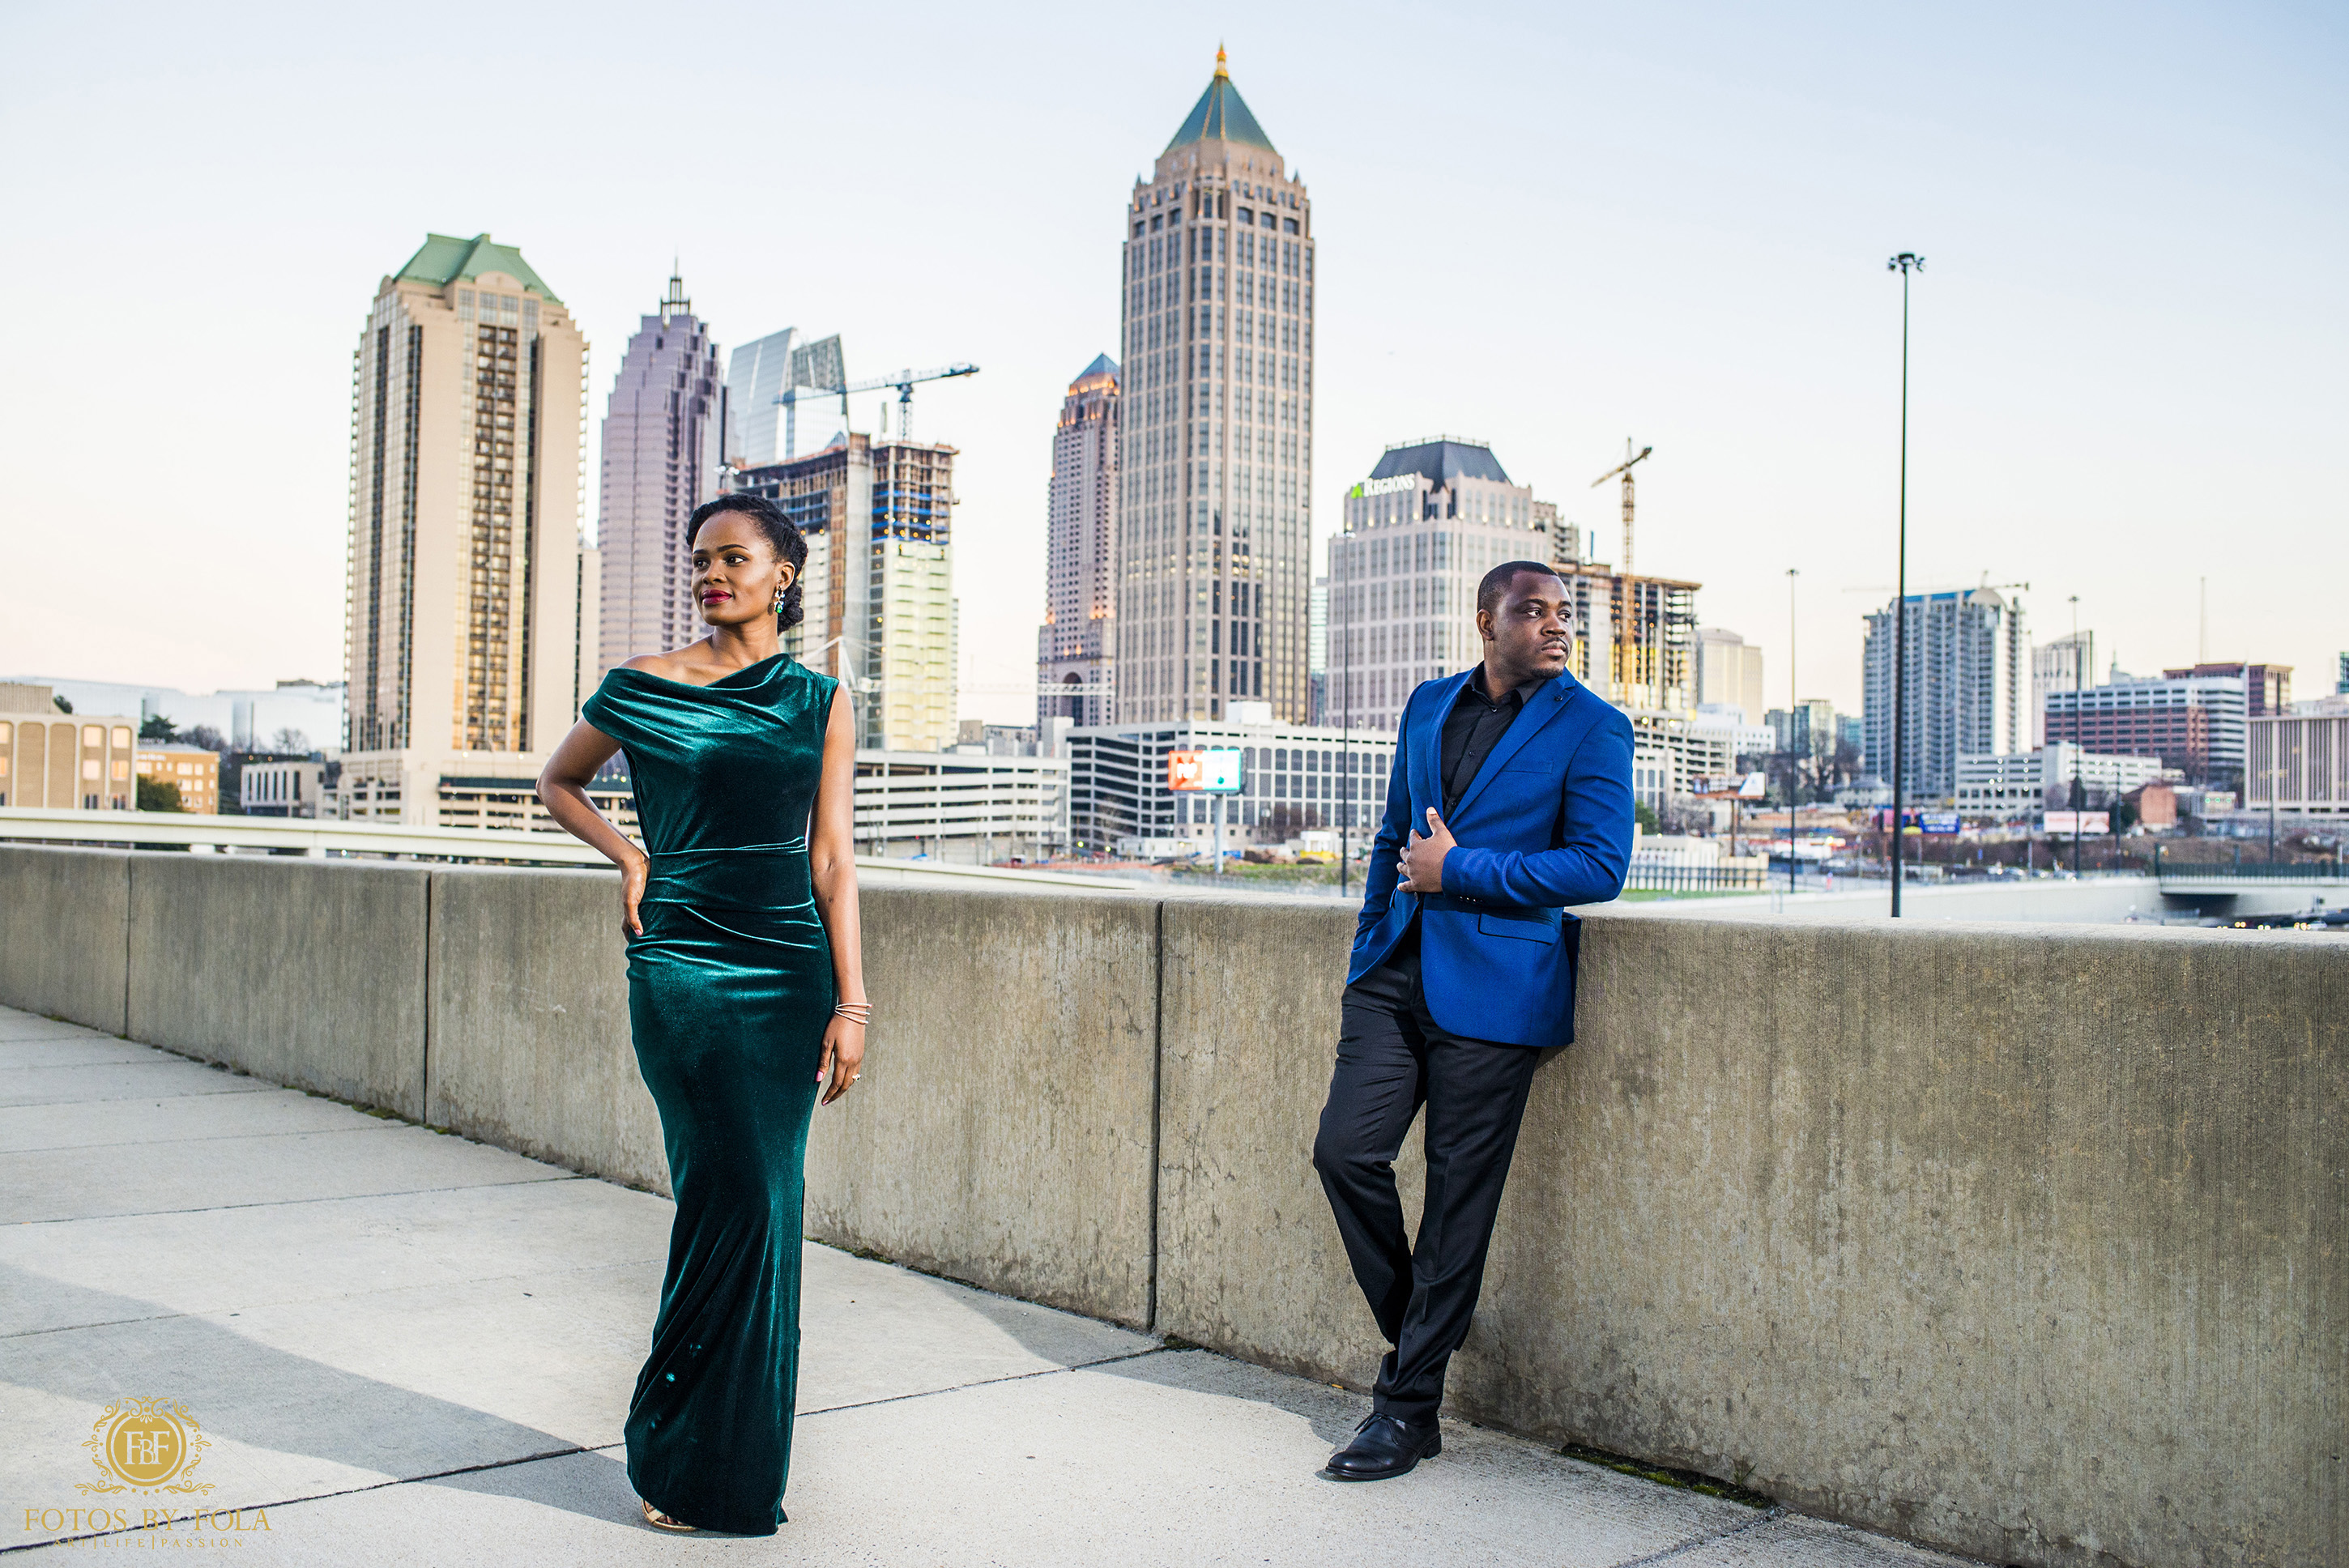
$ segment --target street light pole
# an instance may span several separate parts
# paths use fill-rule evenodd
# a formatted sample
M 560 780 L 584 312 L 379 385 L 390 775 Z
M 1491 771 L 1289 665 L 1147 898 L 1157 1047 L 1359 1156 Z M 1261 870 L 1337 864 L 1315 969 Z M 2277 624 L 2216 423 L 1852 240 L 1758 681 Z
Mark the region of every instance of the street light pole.
M 2085 674 L 2085 661 L 2078 640 L 2077 610 L 2078 597 L 2075 593 L 2068 599 L 2072 608 L 2072 656 L 2075 670 L 2075 701 L 2074 712 L 2075 775 L 2069 798 L 2073 811 L 2074 825 L 2072 867 L 2076 882 L 2081 872 L 2082 818 L 2086 799 L 2083 776 L 2085 730 L 2081 696 Z
M 1893 806 L 1891 826 L 1890 915 L 1896 919 L 1901 914 L 1902 823 L 1905 797 L 1906 546 L 1906 497 L 1909 357 L 1909 274 L 1923 270 L 1924 257 L 1911 253 L 1901 253 L 1888 260 L 1888 269 L 1900 272 L 1903 285 L 1898 553 L 1895 607 L 1896 629 L 1892 713 L 1893 749 Z
M 1796 673 L 1797 634 L 1795 586 L 1798 570 L 1791 567 L 1786 570 L 1789 582 L 1789 685 L 1788 737 L 1791 743 L 1795 738 L 1799 722 L 1798 682 Z M 1789 892 L 1798 892 L 1796 848 L 1796 806 L 1801 780 L 1801 756 L 1798 752 L 1790 785 L 1788 799 L 1789 819 Z M 1806 729 L 1802 745 L 1804 752 L 1809 749 L 1810 740 Z

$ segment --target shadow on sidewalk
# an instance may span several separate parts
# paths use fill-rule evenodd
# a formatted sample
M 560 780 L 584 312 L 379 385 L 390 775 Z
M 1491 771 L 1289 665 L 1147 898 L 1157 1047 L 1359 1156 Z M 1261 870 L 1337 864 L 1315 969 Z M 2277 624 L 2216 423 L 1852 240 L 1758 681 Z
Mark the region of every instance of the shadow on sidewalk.
M 0 1264 L 0 1294 L 41 1300 L 78 1325 L 0 1340 L 0 1379 L 85 1406 L 93 1423 L 109 1403 L 129 1395 L 184 1400 L 206 1437 L 403 1480 L 582 1451 L 579 1443 L 478 1409 L 356 1374 L 257 1342 L 204 1316 L 159 1316 L 166 1310 L 148 1301 L 70 1284 Z M 235 1461 L 215 1452 L 199 1475 L 217 1490 L 186 1501 L 185 1508 L 271 1505 L 295 1500 L 286 1490 L 237 1473 Z M 541 1501 L 541 1486 L 517 1470 L 484 1469 L 464 1479 L 466 1488 Z M 292 1490 L 299 1496 L 353 1490 L 375 1483 L 347 1476 L 302 1478 Z M 623 1470 L 617 1508 L 583 1498 L 574 1510 L 603 1521 L 626 1517 L 632 1506 Z M 87 1476 L 81 1453 L 71 1449 L 47 1457 L 67 1485 Z

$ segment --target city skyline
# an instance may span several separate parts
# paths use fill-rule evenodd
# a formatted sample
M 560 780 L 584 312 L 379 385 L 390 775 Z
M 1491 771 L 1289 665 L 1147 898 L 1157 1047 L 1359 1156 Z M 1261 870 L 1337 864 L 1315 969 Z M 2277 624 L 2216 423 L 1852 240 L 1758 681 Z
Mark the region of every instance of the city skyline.
M 1314 528 L 1326 538 L 1355 453 L 1413 429 L 1470 428 L 1615 555 L 1608 491 L 1580 492 L 1632 429 L 1659 449 L 1641 472 L 1641 567 L 1705 581 L 1704 620 L 1738 631 L 1785 668 L 1785 565 L 1801 565 L 1804 686 L 1857 709 L 1862 614 L 1888 596 L 1898 322 L 1881 256 L 1911 244 L 1933 258 L 1919 286 L 1911 587 L 2030 578 L 2041 614 L 2075 591 L 2106 659 L 2142 670 L 2199 655 L 2196 578 L 2210 576 L 2208 655 L 2330 669 L 2343 638 L 2318 591 L 2343 565 L 2339 388 L 2319 374 L 2349 334 L 2307 266 L 2341 228 L 2341 118 L 2314 94 L 2339 24 L 2263 12 L 2226 26 L 2106 11 L 2067 15 L 2016 59 L 1993 17 L 1943 26 L 1923 66 L 1915 29 L 1801 13 L 1764 31 L 1724 12 L 1692 11 L 1641 28 L 1572 11 L 1476 14 L 1453 25 L 1492 83 L 1456 115 L 1404 113 L 1379 88 L 1375 46 L 1309 14 L 1260 20 L 1229 40 L 1235 62 L 1350 258 L 1319 299 Z M 1075 365 L 1112 344 L 1098 192 L 1129 179 L 1212 61 L 1214 38 L 1128 61 L 1123 30 L 989 39 L 950 25 L 902 67 L 939 90 L 898 125 L 857 118 L 854 80 L 809 84 L 807 108 L 843 108 L 862 156 L 801 170 L 771 219 L 739 201 L 732 165 L 688 177 L 597 125 L 593 106 L 637 66 L 609 25 L 567 19 L 548 36 L 568 68 L 521 85 L 495 120 L 564 126 L 585 151 L 523 184 L 450 150 L 479 132 L 432 129 L 399 158 L 338 100 L 314 137 L 276 134 L 316 98 L 461 91 L 460 66 L 323 18 L 272 32 L 155 12 L 89 73 L 70 17 L 14 16 L 15 58 L 65 60 L 2 108 L 37 150 L 16 179 L 19 217 L 57 232 L 98 223 L 91 198 L 136 169 L 161 192 L 144 221 L 165 249 L 201 253 L 257 226 L 278 232 L 266 355 L 167 272 L 160 284 L 101 246 L 63 277 L 18 280 L 42 304 L 5 328 L 20 361 L 55 366 L 54 380 L 8 388 L 0 497 L 16 518 L 63 516 L 88 492 L 124 428 L 175 482 L 170 516 L 127 525 L 142 561 L 209 614 L 92 645 L 72 599 L 33 592 L 71 563 L 67 530 L 18 528 L 0 602 L 0 667 L 236 688 L 337 668 L 351 288 L 422 230 L 512 236 L 561 277 L 606 386 L 651 276 L 680 251 L 712 313 L 747 332 L 782 321 L 837 324 L 879 365 L 969 357 L 988 366 L 979 382 L 924 393 L 924 434 L 962 448 L 964 714 L 1017 719 L 1030 712 L 1047 483 L 1033 444 Z M 924 163 L 949 248 L 880 244 L 804 214 L 849 205 L 871 160 Z M 1403 243 L 1395 193 L 1433 181 L 1455 211 L 1489 212 L 1493 238 Z M 67 417 L 119 403 L 100 366 L 130 362 L 197 396 L 152 418 Z M 984 171 L 1003 146 L 1035 149 L 1048 199 L 1005 202 Z M 260 69 L 227 111 L 185 108 L 194 84 Z M 709 8 L 697 24 L 749 43 L 773 31 L 750 12 Z M 1578 89 L 1566 108 L 1534 114 L 1530 84 L 1563 74 Z M 1072 147 L 1058 121 L 1082 102 L 1096 133 Z M 988 151 L 957 146 L 955 127 L 986 114 Z M 1093 103 L 1083 84 L 1114 60 L 1118 91 Z M 45 114 L 89 128 L 68 144 L 40 130 Z M 986 75 L 1025 84 L 1007 114 Z M 268 481 L 253 475 L 267 406 Z M 2082 265 L 2112 242 L 2125 263 Z M 841 30 L 808 20 L 812 47 Z

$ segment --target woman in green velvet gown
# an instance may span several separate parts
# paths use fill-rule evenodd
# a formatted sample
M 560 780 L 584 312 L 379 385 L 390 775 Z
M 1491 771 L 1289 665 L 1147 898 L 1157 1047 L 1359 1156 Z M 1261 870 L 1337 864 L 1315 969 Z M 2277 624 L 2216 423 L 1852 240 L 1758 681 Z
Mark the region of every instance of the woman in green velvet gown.
M 610 671 L 541 775 L 539 793 L 559 822 L 620 866 L 633 1044 L 660 1115 L 677 1211 L 650 1356 L 637 1381 L 626 1426 L 629 1473 L 647 1521 L 658 1528 L 771 1535 L 783 1518 L 796 1382 L 804 1148 L 819 1090 L 828 1105 L 857 1079 L 864 1053 L 865 1010 L 853 848 L 854 725 L 835 683 L 780 651 L 779 628 L 797 623 L 805 542 L 769 500 L 730 494 L 696 511 L 689 530 L 694 592 L 710 635 L 669 654 L 638 656 Z M 632 845 L 590 804 L 585 786 L 618 748 L 626 750 L 646 848 Z

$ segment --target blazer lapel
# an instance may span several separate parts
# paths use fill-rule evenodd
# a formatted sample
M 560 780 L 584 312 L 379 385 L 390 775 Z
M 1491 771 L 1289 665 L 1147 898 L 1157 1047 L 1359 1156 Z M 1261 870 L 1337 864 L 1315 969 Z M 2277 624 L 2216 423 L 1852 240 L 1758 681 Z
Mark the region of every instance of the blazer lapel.
M 1569 674 L 1561 674 L 1536 693 L 1493 748 L 1462 796 L 1452 815 L 1456 818 L 1464 815 L 1486 786 L 1530 740 L 1563 711 L 1579 685 Z
M 1414 827 L 1424 830 L 1423 820 L 1417 820 L 1420 807 L 1428 802 L 1442 807 L 1442 741 L 1444 726 L 1464 685 L 1475 674 L 1473 668 L 1436 683 L 1422 711 L 1413 717 L 1421 727 L 1413 746 L 1412 766 Z

